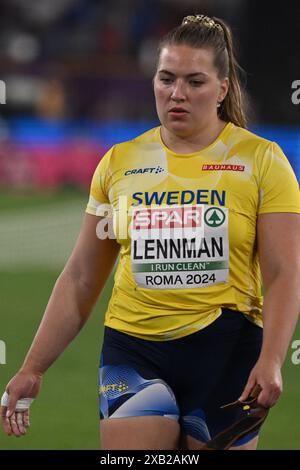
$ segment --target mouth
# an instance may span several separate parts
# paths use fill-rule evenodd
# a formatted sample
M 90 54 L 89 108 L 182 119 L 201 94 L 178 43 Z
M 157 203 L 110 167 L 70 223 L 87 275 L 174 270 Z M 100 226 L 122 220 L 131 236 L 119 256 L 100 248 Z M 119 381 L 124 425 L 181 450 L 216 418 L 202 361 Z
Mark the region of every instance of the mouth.
M 170 109 L 169 112 L 176 113 L 185 113 L 189 112 L 185 109 L 181 107 L 174 107 Z
M 173 107 L 175 108 L 171 108 L 168 113 L 173 116 L 177 116 L 178 117 L 183 116 L 188 114 L 188 111 L 186 109 L 179 107 Z

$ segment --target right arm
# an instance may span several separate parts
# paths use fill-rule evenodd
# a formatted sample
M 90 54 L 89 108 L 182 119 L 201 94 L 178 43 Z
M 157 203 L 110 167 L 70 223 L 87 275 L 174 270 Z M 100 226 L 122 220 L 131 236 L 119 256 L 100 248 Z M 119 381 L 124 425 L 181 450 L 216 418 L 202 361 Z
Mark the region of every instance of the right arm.
M 5 432 L 11 434 L 9 420 L 15 412 L 16 403 L 19 398 L 35 397 L 38 393 L 42 377 L 45 372 L 77 335 L 87 320 L 96 301 L 106 282 L 116 260 L 119 250 L 119 246 L 115 239 L 108 239 L 101 240 L 97 237 L 96 230 L 97 224 L 101 218 L 96 216 L 85 214 L 83 224 L 75 247 L 65 267 L 55 285 L 47 306 L 41 323 L 30 349 L 20 370 L 7 385 L 6 390 L 9 394 L 9 408 L 3 407 L 2 412 L 2 420 Z
M 118 255 L 119 246 L 115 240 L 111 239 L 99 240 L 96 234 L 96 226 L 101 218 L 86 213 L 80 234 L 74 250 L 63 271 L 56 282 L 39 329 L 21 369 L 43 374 L 58 357 L 79 332 L 87 320 L 96 301 L 106 282 Z

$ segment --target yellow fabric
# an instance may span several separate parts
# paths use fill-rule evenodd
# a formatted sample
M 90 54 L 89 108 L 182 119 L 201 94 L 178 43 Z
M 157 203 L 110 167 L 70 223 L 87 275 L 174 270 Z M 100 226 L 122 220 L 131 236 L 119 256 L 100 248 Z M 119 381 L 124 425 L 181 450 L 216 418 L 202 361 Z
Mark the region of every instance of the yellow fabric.
M 167 340 L 185 336 L 201 329 L 213 322 L 221 313 L 222 307 L 244 312 L 250 320 L 262 326 L 262 310 L 261 279 L 255 240 L 257 215 L 270 212 L 287 212 L 300 213 L 300 202 L 299 187 L 291 166 L 279 146 L 229 122 L 219 136 L 210 146 L 191 154 L 176 154 L 165 147 L 161 139 L 159 126 L 132 140 L 116 145 L 101 159 L 92 180 L 90 198 L 86 211 L 90 214 L 104 215 L 103 209 L 109 204 L 115 215 L 120 214 L 122 205 L 126 205 L 127 216 L 116 223 L 117 239 L 121 246 L 120 258 L 116 272 L 114 288 L 105 317 L 105 325 L 140 338 L 156 340 Z M 171 288 L 141 287 L 136 282 L 132 270 L 131 238 L 121 239 L 120 230 L 127 232 L 131 217 L 130 209 L 162 206 L 197 206 L 228 209 L 229 264 L 228 277 L 225 281 L 206 286 L 187 288 L 179 285 Z M 147 253 L 155 253 L 152 244 Z M 209 165 L 230 165 L 220 167 Z

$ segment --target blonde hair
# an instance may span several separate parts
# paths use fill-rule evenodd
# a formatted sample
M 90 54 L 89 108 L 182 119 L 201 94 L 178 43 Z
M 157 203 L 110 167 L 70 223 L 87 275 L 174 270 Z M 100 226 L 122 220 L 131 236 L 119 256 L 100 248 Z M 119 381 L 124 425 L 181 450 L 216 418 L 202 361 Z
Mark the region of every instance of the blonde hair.
M 246 99 L 242 91 L 239 74 L 242 70 L 237 61 L 234 55 L 232 33 L 230 28 L 222 19 L 202 15 L 186 16 L 181 25 L 175 28 L 165 35 L 160 42 L 158 49 L 159 57 L 163 48 L 169 45 L 179 45 L 183 44 L 195 48 L 209 48 L 213 50 L 214 54 L 214 64 L 218 72 L 218 76 L 221 80 L 228 76 L 229 82 L 229 87 L 228 92 L 217 112 L 220 118 L 227 122 L 231 122 L 240 127 L 245 128 L 247 124 L 246 107 Z

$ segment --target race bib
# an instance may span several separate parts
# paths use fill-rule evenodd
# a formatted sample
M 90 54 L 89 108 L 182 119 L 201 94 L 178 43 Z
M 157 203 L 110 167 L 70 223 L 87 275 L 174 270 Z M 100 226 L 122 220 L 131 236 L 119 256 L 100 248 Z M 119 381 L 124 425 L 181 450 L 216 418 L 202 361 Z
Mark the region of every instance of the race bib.
M 195 205 L 191 206 L 183 205 L 181 206 L 161 206 L 153 208 L 135 208 L 132 213 L 131 232 L 131 258 L 133 275 L 137 285 L 142 288 L 155 289 L 172 289 L 204 287 L 223 282 L 228 282 L 229 268 L 228 217 L 228 208 L 204 205 Z

